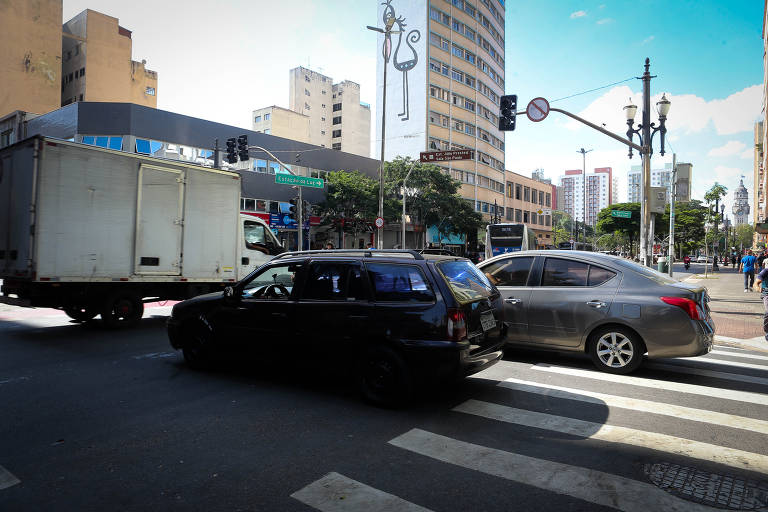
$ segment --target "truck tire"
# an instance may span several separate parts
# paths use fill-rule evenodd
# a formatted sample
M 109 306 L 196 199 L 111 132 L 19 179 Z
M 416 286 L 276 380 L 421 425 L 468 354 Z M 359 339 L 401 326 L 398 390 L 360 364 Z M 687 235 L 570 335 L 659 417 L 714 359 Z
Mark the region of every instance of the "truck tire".
M 101 316 L 105 326 L 109 328 L 117 328 L 130 327 L 135 325 L 141 320 L 144 310 L 144 306 L 142 300 L 134 295 L 121 293 L 110 296 L 105 302 L 101 311 Z
M 64 312 L 72 319 L 80 322 L 85 322 L 91 320 L 98 314 L 98 310 L 93 306 L 68 306 L 64 308 Z

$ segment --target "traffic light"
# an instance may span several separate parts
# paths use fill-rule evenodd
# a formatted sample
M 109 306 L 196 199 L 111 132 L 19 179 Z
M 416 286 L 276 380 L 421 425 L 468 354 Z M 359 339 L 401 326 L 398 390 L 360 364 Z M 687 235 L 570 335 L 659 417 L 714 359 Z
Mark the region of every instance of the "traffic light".
M 290 199 L 290 201 L 289 201 L 291 205 L 289 209 L 289 216 L 293 222 L 298 222 L 298 204 L 299 202 L 298 197 L 295 197 Z
M 499 126 L 499 131 L 513 131 L 515 128 L 517 104 L 517 95 L 505 95 L 501 97 L 500 105 Z
M 237 145 L 238 153 L 240 161 L 248 161 L 249 159 L 248 146 L 247 135 L 240 135 L 237 139 Z
M 302 203 L 302 215 L 304 219 L 310 218 L 309 217 L 311 213 L 311 206 L 309 202 L 305 200 Z
M 236 142 L 236 138 L 228 138 L 226 141 L 226 148 L 227 152 L 226 159 L 228 163 L 233 164 L 237 162 L 237 157 L 235 152 Z

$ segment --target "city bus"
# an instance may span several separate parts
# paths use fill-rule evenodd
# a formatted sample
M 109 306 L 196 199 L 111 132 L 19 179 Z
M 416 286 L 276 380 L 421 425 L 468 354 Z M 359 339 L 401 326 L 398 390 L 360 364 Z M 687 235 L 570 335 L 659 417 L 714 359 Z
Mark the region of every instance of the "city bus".
M 591 244 L 580 242 L 574 242 L 573 244 L 569 242 L 561 242 L 558 246 L 558 250 L 572 250 L 589 251 L 593 251 L 593 247 Z
M 502 223 L 498 224 L 489 224 L 486 229 L 485 254 L 486 259 L 503 253 L 530 250 L 536 249 L 536 236 L 533 232 L 527 225 L 519 223 Z

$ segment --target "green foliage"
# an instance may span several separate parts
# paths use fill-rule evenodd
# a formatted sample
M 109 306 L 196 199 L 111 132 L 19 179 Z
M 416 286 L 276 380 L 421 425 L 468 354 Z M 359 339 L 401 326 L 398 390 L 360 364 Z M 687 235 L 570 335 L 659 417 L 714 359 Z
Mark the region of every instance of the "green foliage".
M 399 157 L 390 162 L 385 162 L 385 189 L 389 197 L 395 197 L 400 194 L 404 179 L 411 169 L 411 173 L 406 184 L 406 208 L 408 213 L 416 218 L 418 222 L 425 226 L 435 225 L 442 236 L 447 237 L 453 234 L 462 234 L 474 232 L 483 225 L 482 216 L 472 208 L 472 204 L 459 195 L 461 183 L 443 172 L 439 167 L 406 158 Z M 402 209 L 402 203 L 396 200 L 396 206 Z
M 328 190 L 324 201 L 318 205 L 318 214 L 322 217 L 321 224 L 333 224 L 339 230 L 343 229 L 346 233 L 354 233 L 366 231 L 372 221 L 376 218 L 378 211 L 378 184 L 372 179 L 358 172 L 334 171 L 327 175 Z
M 694 252 L 696 248 L 700 247 L 705 238 L 705 226 L 709 213 L 709 208 L 698 200 L 692 200 L 689 202 L 675 202 L 675 244 L 677 248 L 678 254 L 689 254 Z M 667 204 L 667 208 L 662 220 L 666 227 L 665 234 L 668 230 L 669 220 L 669 207 Z
M 731 244 L 737 247 L 752 247 L 753 241 L 754 231 L 754 227 L 749 224 L 742 224 L 734 227 L 735 237 L 735 244 Z
M 632 202 L 630 203 L 617 203 L 603 209 L 599 212 L 596 226 L 597 232 L 602 234 L 617 233 L 628 240 L 630 247 L 634 241 L 639 239 L 640 219 L 640 202 Z M 627 218 L 615 217 L 611 216 L 611 210 L 631 211 L 631 217 Z

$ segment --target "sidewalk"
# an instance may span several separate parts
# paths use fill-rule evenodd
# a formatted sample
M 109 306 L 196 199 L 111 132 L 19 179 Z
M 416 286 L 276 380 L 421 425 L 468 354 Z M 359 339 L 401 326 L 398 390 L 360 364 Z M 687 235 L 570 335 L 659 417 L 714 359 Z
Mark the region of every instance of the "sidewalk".
M 710 306 L 711 314 L 716 326 L 717 343 L 737 346 L 754 350 L 768 351 L 768 342 L 765 341 L 762 323 L 764 308 L 759 292 L 752 291 L 745 293 L 743 285 L 743 275 L 739 273 L 732 267 L 721 267 L 719 272 L 710 272 L 706 280 L 703 274 L 695 274 L 688 278 L 684 279 L 687 283 L 700 284 L 707 287 L 710 297 Z

